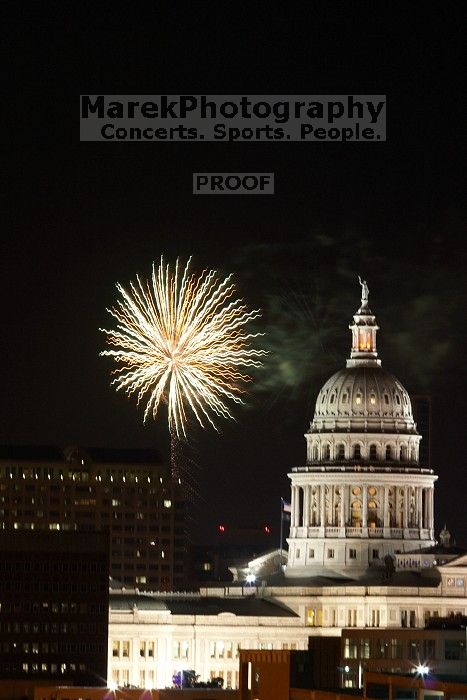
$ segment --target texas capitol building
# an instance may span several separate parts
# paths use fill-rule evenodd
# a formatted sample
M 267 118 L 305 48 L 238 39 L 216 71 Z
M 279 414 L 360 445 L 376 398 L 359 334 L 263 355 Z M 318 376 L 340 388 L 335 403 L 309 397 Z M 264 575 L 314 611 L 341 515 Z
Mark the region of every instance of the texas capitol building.
M 351 353 L 345 368 L 336 372 L 319 391 L 314 416 L 306 435 L 307 451 L 306 465 L 293 468 L 289 475 L 291 482 L 291 522 L 288 554 L 275 550 L 232 570 L 234 582 L 210 585 L 196 593 L 146 593 L 115 587 L 110 594 L 108 678 L 118 684 L 145 687 L 171 687 L 174 673 L 193 668 L 202 680 L 222 676 L 225 687 L 238 687 L 238 649 L 307 649 L 311 636 L 346 637 L 353 628 L 361 636 L 366 629 L 373 637 L 382 628 L 385 640 L 392 629 L 395 640 L 402 629 L 417 636 L 432 618 L 467 615 L 467 556 L 452 544 L 445 528 L 437 545 L 434 526 L 434 486 L 437 478 L 431 469 L 419 467 L 419 445 L 421 438 L 413 418 L 410 397 L 400 381 L 383 369 L 376 348 L 377 323 L 369 307 L 367 283 L 361 281 L 361 303 L 353 317 Z M 448 672 L 453 664 L 465 664 L 465 642 L 457 660 L 448 655 L 441 640 L 435 642 L 437 667 Z M 399 643 L 390 643 L 385 646 L 396 655 L 385 657 L 384 668 L 396 671 L 404 666 L 398 655 Z M 345 686 L 358 687 L 361 679 L 350 670 Z M 365 669 L 367 655 L 358 663 Z M 435 658 L 422 660 L 434 665 Z M 343 647 L 343 664 L 347 657 Z

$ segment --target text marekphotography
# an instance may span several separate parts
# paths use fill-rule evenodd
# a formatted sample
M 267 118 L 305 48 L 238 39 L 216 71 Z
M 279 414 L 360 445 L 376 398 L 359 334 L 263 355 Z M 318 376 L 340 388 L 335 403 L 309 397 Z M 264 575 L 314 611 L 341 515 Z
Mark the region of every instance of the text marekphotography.
M 159 95 L 129 96 L 81 95 L 80 100 L 80 141 L 133 142 L 178 142 L 182 141 L 273 142 L 295 141 L 312 142 L 362 142 L 386 140 L 386 95 L 353 95 L 261 96 Z

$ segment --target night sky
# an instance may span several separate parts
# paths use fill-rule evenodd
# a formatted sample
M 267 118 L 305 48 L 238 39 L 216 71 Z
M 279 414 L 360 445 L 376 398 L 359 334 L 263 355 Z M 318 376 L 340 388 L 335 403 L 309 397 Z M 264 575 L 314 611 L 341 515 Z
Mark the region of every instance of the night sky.
M 281 11 L 266 5 L 200 3 L 154 3 L 121 11 L 114 5 L 84 3 L 28 6 L 3 4 L 9 65 L 2 105 L 9 156 L 3 165 L 4 196 L 1 259 L 3 288 L 0 441 L 6 444 L 153 447 L 168 455 L 166 416 L 142 426 L 143 409 L 110 388 L 111 361 L 98 355 L 106 342 L 98 327 L 113 325 L 105 309 L 117 300 L 115 285 L 149 274 L 153 260 L 193 256 L 193 266 L 234 273 L 237 287 L 250 306 L 264 309 L 258 328 L 266 334 L 257 344 L 271 351 L 249 390 L 248 408 L 236 410 L 236 423 L 221 423 L 219 434 L 190 427 L 190 445 L 184 449 L 199 483 L 196 540 L 211 539 L 218 521 L 245 527 L 270 523 L 277 532 L 280 496 L 289 497 L 287 470 L 305 462 L 305 432 L 311 419 L 318 390 L 330 374 L 343 366 L 351 345 L 348 325 L 360 302 L 359 273 L 369 282 L 371 307 L 380 326 L 378 347 L 384 368 L 396 374 L 410 393 L 430 393 L 433 404 L 433 466 L 440 478 L 436 490 L 437 532 L 446 521 L 459 543 L 467 543 L 465 442 L 466 252 L 462 140 L 466 118 L 461 108 L 462 17 L 453 4 L 431 12 L 419 2 L 403 8 L 392 4 L 336 3 L 297 5 Z M 184 94 L 388 94 L 388 141 L 384 143 L 79 143 L 79 94 Z M 275 172 L 275 196 L 192 196 L 192 172 Z

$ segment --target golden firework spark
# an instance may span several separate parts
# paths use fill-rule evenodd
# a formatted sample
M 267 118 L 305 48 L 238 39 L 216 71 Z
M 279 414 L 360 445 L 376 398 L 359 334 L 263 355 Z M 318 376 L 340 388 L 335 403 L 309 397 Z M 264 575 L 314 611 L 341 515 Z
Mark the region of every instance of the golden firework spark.
M 144 414 L 144 422 L 150 413 L 155 417 L 162 401 L 167 402 L 169 430 L 186 435 L 187 405 L 191 410 L 203 428 L 206 420 L 217 430 L 213 417 L 233 418 L 227 402 L 243 403 L 243 384 L 251 380 L 249 376 L 241 373 L 238 367 L 258 367 L 261 363 L 258 358 L 266 351 L 250 348 L 250 340 L 261 334 L 245 332 L 246 324 L 260 315 L 259 310 L 248 311 L 244 301 L 235 297 L 235 289 L 230 276 L 220 281 L 214 270 L 204 270 L 199 276 L 189 272 L 190 258 L 181 274 L 178 259 L 173 272 L 161 259 L 159 267 L 153 266 L 151 280 L 141 281 L 138 276 L 128 292 L 117 283 L 121 299 L 108 312 L 118 321 L 117 330 L 99 329 L 107 335 L 107 343 L 118 349 L 102 351 L 101 355 L 113 357 L 119 367 L 113 371 L 117 391 L 123 389 L 128 396 L 137 393 L 138 405 L 144 397 L 148 397 Z

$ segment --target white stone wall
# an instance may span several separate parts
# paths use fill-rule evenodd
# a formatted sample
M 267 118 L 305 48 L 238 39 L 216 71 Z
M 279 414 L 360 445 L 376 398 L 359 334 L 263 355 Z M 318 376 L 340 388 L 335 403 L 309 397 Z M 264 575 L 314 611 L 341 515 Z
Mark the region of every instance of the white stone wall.
M 424 627 L 428 617 L 436 615 L 442 617 L 458 614 L 467 615 L 467 556 L 465 564 L 440 567 L 442 578 L 440 586 L 426 587 L 367 586 L 279 587 L 251 589 L 251 593 L 271 598 L 298 614 L 299 618 L 237 616 L 225 613 L 215 616 L 191 615 L 172 615 L 167 612 L 143 611 L 110 611 L 109 628 L 109 661 L 108 676 L 121 685 L 128 683 L 140 686 L 171 687 L 173 672 L 184 669 L 194 669 L 204 681 L 215 675 L 222 675 L 235 688 L 238 683 L 238 668 L 237 649 L 282 648 L 307 649 L 309 636 L 340 636 L 343 627 L 374 628 Z M 238 588 L 225 587 L 204 592 L 208 595 L 238 595 Z M 142 642 L 153 644 L 154 657 L 142 656 L 140 651 Z M 179 653 L 179 649 L 186 649 L 186 656 Z M 114 657 L 114 648 L 119 653 Z M 231 648 L 231 655 L 226 652 Z

